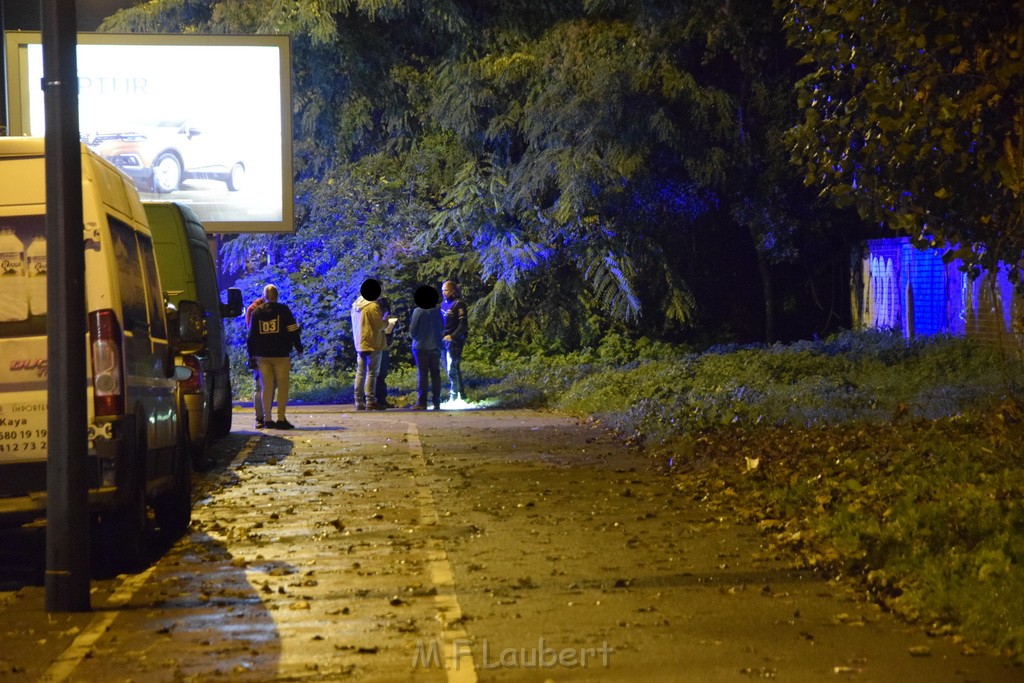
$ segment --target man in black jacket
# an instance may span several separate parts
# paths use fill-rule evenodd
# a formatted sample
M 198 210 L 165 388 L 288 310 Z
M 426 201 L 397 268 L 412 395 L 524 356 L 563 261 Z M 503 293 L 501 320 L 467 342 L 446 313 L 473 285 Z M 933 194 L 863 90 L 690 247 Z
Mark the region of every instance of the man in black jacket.
M 265 420 L 266 428 L 289 429 L 295 428 L 286 418 L 286 408 L 289 391 L 291 362 L 290 353 L 293 346 L 298 354 L 304 352 L 300 337 L 300 328 L 288 306 L 279 302 L 279 291 L 275 285 L 269 284 L 263 290 L 264 302 L 253 311 L 247 341 L 249 356 L 256 358 L 262 383 L 262 403 L 266 418 L 271 415 L 275 388 L 277 392 L 277 421 Z

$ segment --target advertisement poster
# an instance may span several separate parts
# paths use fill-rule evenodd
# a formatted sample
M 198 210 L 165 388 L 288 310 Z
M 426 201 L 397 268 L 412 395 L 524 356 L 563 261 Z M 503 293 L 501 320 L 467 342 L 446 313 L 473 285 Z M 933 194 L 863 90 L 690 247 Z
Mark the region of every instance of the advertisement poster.
M 77 51 L 81 140 L 132 178 L 143 200 L 170 200 L 190 205 L 211 232 L 266 231 L 291 231 L 290 140 L 286 81 L 287 53 L 280 45 L 206 44 L 232 37 L 202 36 L 204 40 L 187 44 L 118 44 L 117 37 L 91 33 L 88 41 L 79 40 Z M 25 76 L 23 134 L 40 137 L 45 133 L 44 94 L 39 85 L 43 79 L 42 44 L 25 42 L 20 54 L 24 62 L 20 70 Z M 92 40 L 109 39 L 113 44 L 95 44 Z

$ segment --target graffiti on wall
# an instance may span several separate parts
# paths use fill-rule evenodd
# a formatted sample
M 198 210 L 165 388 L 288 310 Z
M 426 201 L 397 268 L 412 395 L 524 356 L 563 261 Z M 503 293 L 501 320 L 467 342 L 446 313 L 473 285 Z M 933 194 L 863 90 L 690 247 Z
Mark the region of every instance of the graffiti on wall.
M 1006 267 L 972 280 L 961 270 L 959 261 L 945 262 L 940 250 L 920 250 L 913 247 L 907 238 L 868 240 L 855 258 L 853 315 L 856 325 L 863 328 L 898 329 L 906 336 L 937 334 L 966 335 L 1024 345 L 1024 299 L 1009 280 Z
M 865 262 L 868 269 L 868 295 L 871 303 L 867 312 L 870 317 L 869 326 L 879 328 L 897 328 L 900 324 L 901 301 L 898 293 L 899 285 L 894 266 L 893 259 L 882 256 L 873 256 Z

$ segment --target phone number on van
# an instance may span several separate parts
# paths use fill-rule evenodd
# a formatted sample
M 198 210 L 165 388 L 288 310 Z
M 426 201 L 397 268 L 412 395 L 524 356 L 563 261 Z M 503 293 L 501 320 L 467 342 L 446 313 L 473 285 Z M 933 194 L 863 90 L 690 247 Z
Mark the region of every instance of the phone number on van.
M 0 451 L 5 453 L 22 452 L 45 451 L 47 446 L 46 438 L 47 434 L 47 429 L 39 429 L 33 430 L 27 429 L 25 430 L 14 430 L 0 431 Z

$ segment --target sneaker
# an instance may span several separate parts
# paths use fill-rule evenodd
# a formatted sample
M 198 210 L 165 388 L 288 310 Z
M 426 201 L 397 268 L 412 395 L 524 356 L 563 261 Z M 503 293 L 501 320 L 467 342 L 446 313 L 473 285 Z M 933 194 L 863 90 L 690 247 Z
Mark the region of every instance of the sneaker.
M 295 426 L 286 420 L 280 420 L 275 423 L 276 429 L 285 430 L 295 429 Z
M 264 422 L 264 425 L 266 429 L 273 429 L 277 428 L 277 423 L 273 422 L 275 421 L 268 420 Z
M 409 407 L 410 410 L 419 411 L 424 411 L 428 408 L 424 405 L 414 404 Z
M 368 403 L 366 407 L 367 410 L 384 410 L 388 409 L 383 405 L 379 404 L 374 404 Z
M 434 410 L 437 411 L 441 410 L 441 404 L 437 403 L 435 403 L 434 406 Z
M 262 420 L 257 419 L 254 424 L 255 429 L 265 429 L 266 425 L 264 421 Z
M 356 405 L 355 409 L 358 411 L 362 411 L 367 409 L 367 406 L 364 404 L 356 404 Z

